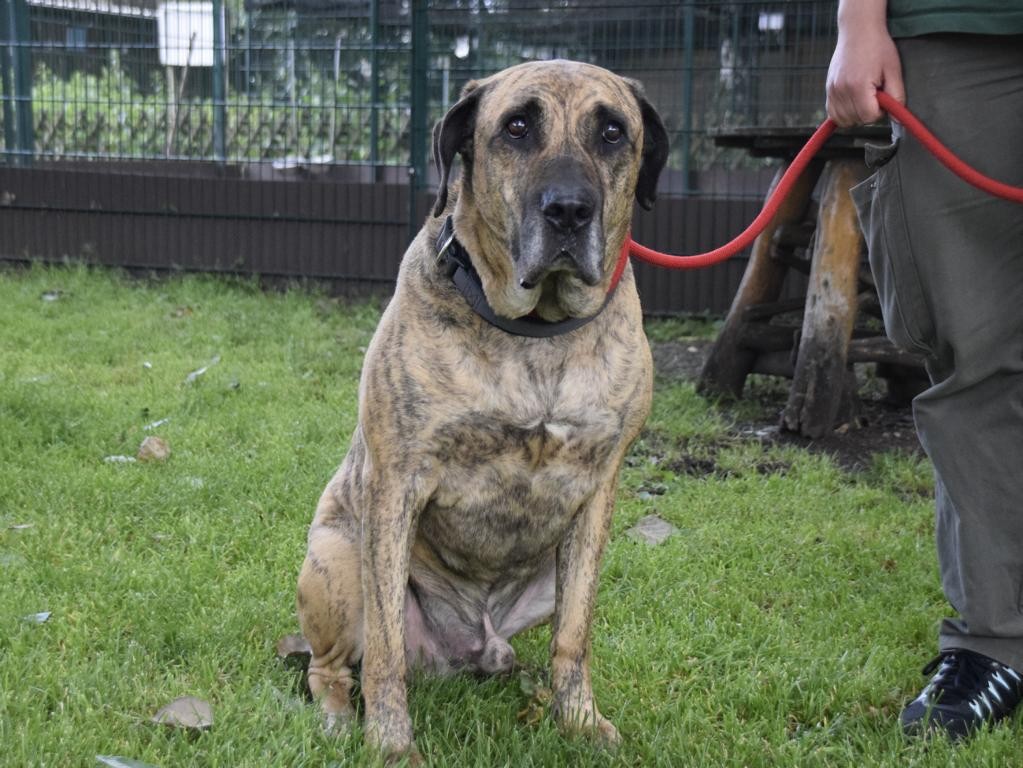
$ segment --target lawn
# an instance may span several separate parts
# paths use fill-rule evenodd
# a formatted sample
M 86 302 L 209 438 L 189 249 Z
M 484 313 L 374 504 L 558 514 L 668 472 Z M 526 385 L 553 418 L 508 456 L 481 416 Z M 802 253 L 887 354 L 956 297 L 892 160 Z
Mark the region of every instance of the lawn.
M 266 294 L 251 283 L 185 276 L 144 283 L 99 270 L 37 267 L 0 276 L 0 766 L 93 766 L 97 755 L 117 755 L 158 766 L 307 766 L 363 764 L 370 759 L 359 734 L 340 740 L 321 733 L 317 711 L 297 691 L 296 674 L 275 658 L 277 638 L 297 631 L 293 591 L 315 500 L 343 455 L 355 418 L 359 365 L 379 314 L 378 302 L 343 304 L 305 290 Z M 432 766 L 925 766 L 1018 764 L 1020 727 L 1014 723 L 960 747 L 906 742 L 897 728 L 898 710 L 923 682 L 919 669 L 933 652 L 936 623 L 945 613 L 933 558 L 930 467 L 919 458 L 880 453 L 866 472 L 846 473 L 825 456 L 762 442 L 734 428 L 754 405 L 730 411 L 703 401 L 686 380 L 659 380 L 653 417 L 630 455 L 603 572 L 593 635 L 594 683 L 599 704 L 624 735 L 614 754 L 559 735 L 544 709 L 547 627 L 514 639 L 523 674 L 498 680 L 413 678 L 409 697 L 419 748 Z M 211 703 L 214 723 L 199 735 L 150 722 L 160 706 L 187 694 Z M 647 514 L 657 514 L 679 530 L 659 547 L 636 542 L 625 531 Z M 168 461 L 129 461 L 149 434 L 163 438 L 172 449 Z M 659 323 L 658 339 L 691 332 L 693 326 Z

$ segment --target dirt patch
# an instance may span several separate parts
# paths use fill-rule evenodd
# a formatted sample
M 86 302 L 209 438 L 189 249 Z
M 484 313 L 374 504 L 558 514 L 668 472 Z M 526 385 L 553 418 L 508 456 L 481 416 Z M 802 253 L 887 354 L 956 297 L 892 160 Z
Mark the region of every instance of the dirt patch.
M 780 429 L 775 432 L 776 442 L 797 446 L 813 452 L 831 455 L 838 465 L 849 471 L 861 471 L 869 467 L 875 454 L 886 452 L 899 452 L 917 455 L 924 455 L 916 433 L 910 407 L 895 407 L 882 401 L 861 399 L 859 413 L 853 421 L 839 426 L 834 432 L 821 438 L 814 440 Z M 784 403 L 778 409 L 779 415 Z
M 789 381 L 776 378 L 756 377 L 747 385 L 743 405 L 755 404 L 755 417 L 736 417 L 735 432 L 737 437 L 797 446 L 812 452 L 830 455 L 838 465 L 849 471 L 861 471 L 869 467 L 875 454 L 894 451 L 918 455 L 923 454 L 914 426 L 911 407 L 894 405 L 886 400 L 883 388 L 865 371 L 862 376 L 859 408 L 856 417 L 824 437 L 813 440 L 779 428 L 781 413 L 786 403 Z M 696 380 L 701 372 L 711 344 L 709 340 L 682 340 L 651 344 L 656 374 L 663 379 Z M 687 465 L 676 468 L 680 474 L 705 474 L 713 469 L 713 457 L 684 459 Z M 780 470 L 764 467 L 765 474 Z M 724 404 L 719 407 L 729 411 L 729 406 Z

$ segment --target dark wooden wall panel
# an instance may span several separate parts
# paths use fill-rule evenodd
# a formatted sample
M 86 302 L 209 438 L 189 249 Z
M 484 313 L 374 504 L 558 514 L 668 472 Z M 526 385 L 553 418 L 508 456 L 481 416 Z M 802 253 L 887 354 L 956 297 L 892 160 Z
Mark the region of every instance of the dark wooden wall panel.
M 304 177 L 259 177 L 207 164 L 106 165 L 81 163 L 18 168 L 0 165 L 0 259 L 51 261 L 71 260 L 132 269 L 226 272 L 330 281 L 335 288 L 390 290 L 410 234 L 408 188 L 400 183 Z M 760 210 L 758 200 L 690 197 L 661 197 L 652 212 L 637 211 L 633 232 L 637 242 L 672 254 L 706 251 L 736 236 Z M 673 271 L 633 262 L 645 311 L 653 315 L 726 312 L 745 268 L 745 255 L 708 269 Z M 423 194 L 416 200 L 415 215 L 417 222 L 429 215 L 433 194 Z

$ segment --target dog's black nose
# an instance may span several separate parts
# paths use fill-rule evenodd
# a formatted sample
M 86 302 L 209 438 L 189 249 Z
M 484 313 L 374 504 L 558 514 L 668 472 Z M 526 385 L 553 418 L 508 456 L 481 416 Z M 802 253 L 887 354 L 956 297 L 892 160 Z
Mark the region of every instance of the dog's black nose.
M 576 188 L 552 187 L 543 193 L 541 197 L 541 210 L 547 221 L 557 230 L 564 233 L 575 233 L 587 225 L 592 221 L 595 210 L 595 204 L 592 197 L 583 190 Z

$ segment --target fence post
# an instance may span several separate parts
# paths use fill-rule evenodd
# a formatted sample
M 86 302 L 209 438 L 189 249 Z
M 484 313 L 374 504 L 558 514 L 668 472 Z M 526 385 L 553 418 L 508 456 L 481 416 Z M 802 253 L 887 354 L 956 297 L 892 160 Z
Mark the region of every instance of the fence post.
M 427 0 L 412 0 L 411 28 L 410 117 L 409 197 L 409 240 L 413 239 L 419 227 L 417 205 L 419 194 L 425 186 L 426 178 L 427 114 L 427 68 L 429 57 L 429 40 L 428 31 Z
M 3 52 L 4 126 L 6 152 L 13 153 L 13 162 L 19 165 L 28 164 L 34 152 L 34 133 L 32 113 L 32 80 L 29 18 L 26 0 L 8 0 L 2 20 L 4 38 L 7 44 Z
M 226 157 L 226 120 L 225 85 L 225 12 L 223 0 L 212 0 L 213 18 L 213 43 L 214 51 L 213 74 L 213 104 L 214 158 L 218 161 L 224 161 Z
M 683 184 L 683 192 L 687 194 L 693 192 L 691 181 L 691 145 L 693 125 L 692 108 L 693 104 L 694 52 L 694 5 L 693 0 L 685 0 L 683 11 L 683 41 L 684 51 L 682 97 L 682 115 L 684 123 L 682 132 L 681 165 Z
M 477 0 L 472 8 L 477 38 L 476 54 L 473 58 L 471 51 L 471 38 L 470 42 L 470 56 L 469 61 L 473 62 L 473 67 L 476 75 L 481 77 L 489 74 L 489 68 L 486 58 L 486 52 L 489 46 L 485 21 L 485 0 Z
M 10 14 L 6 11 L 0 14 L 0 37 L 2 37 L 3 47 L 0 51 L 0 86 L 3 92 L 2 102 L 4 134 L 4 160 L 10 159 L 15 148 L 16 138 L 13 98 L 12 94 L 13 90 L 11 74 L 12 69 L 13 39 L 10 28 L 9 18 Z
M 371 49 L 370 53 L 371 69 L 370 96 L 370 162 L 373 167 L 373 179 L 377 179 L 379 156 L 379 44 L 379 0 L 370 0 L 370 27 Z

